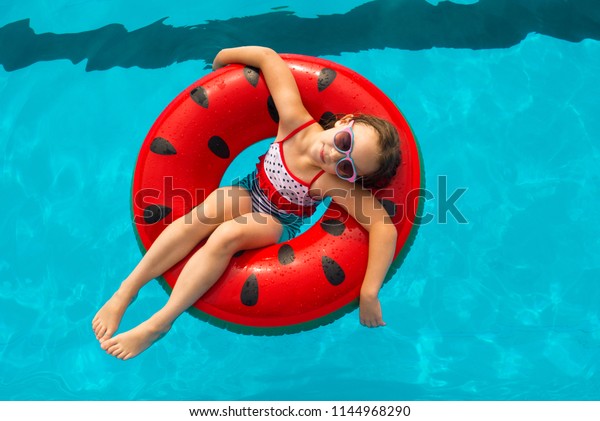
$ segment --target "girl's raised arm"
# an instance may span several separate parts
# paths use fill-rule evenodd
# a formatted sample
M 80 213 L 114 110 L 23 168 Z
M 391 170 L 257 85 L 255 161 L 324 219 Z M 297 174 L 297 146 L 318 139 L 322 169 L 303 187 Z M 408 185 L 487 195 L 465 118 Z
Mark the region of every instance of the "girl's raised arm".
M 303 105 L 296 82 L 290 70 L 285 62 L 274 50 L 265 47 L 251 46 L 241 47 L 221 50 L 214 59 L 213 68 L 215 70 L 231 63 L 239 63 L 259 68 L 263 75 L 276 107 L 279 115 L 279 136 L 285 135 L 312 118 Z

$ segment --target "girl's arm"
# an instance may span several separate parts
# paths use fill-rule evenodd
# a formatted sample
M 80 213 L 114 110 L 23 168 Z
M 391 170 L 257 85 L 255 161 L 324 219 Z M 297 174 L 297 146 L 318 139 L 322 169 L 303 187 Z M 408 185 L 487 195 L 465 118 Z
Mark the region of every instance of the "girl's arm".
M 392 261 L 396 247 L 397 232 L 388 214 L 378 200 L 374 197 L 370 191 L 344 181 L 333 175 L 326 174 L 316 182 L 321 182 L 320 189 L 328 196 L 341 206 L 369 232 L 369 247 L 367 267 L 360 294 L 360 320 L 363 325 L 370 327 L 376 327 L 385 325 L 378 297 L 379 292 Z
M 269 48 L 253 46 L 241 47 L 221 50 L 214 59 L 213 68 L 215 70 L 231 63 L 237 63 L 259 68 L 264 78 L 279 114 L 279 131 L 278 136 L 284 136 L 294 129 L 312 118 L 303 105 L 296 82 L 288 66 L 276 52 Z
M 376 327 L 385 325 L 382 315 L 378 294 L 392 261 L 396 245 L 397 233 L 391 221 L 387 222 L 378 221 L 370 225 L 369 236 L 369 249 L 367 271 L 361 288 L 360 299 L 360 319 L 362 324 L 369 327 Z

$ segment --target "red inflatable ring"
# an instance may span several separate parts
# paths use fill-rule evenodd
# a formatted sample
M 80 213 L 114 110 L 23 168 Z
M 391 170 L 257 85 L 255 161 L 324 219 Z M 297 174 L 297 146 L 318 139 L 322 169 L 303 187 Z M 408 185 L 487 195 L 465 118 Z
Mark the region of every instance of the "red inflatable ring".
M 223 174 L 234 158 L 247 147 L 261 140 L 276 136 L 278 116 L 262 76 L 254 68 L 231 65 L 207 75 L 187 88 L 170 103 L 153 125 L 141 148 L 133 177 L 132 202 L 134 224 L 143 253 L 167 225 L 188 212 L 219 186 Z M 367 263 L 368 235 L 358 223 L 332 202 L 320 220 L 306 232 L 287 242 L 236 254 L 221 279 L 195 304 L 193 313 L 214 324 L 236 331 L 258 333 L 278 333 L 304 330 L 324 324 L 355 308 Z M 407 123 L 395 105 L 374 85 L 353 71 L 324 59 L 295 55 L 282 55 L 292 71 L 307 109 L 317 119 L 336 113 L 363 113 L 376 115 L 392 122 L 399 130 L 402 163 L 390 185 L 374 193 L 382 202 L 392 217 L 398 232 L 395 267 L 407 252 L 416 231 L 421 183 L 420 158 L 416 141 Z M 164 274 L 164 282 L 172 289 L 187 258 Z

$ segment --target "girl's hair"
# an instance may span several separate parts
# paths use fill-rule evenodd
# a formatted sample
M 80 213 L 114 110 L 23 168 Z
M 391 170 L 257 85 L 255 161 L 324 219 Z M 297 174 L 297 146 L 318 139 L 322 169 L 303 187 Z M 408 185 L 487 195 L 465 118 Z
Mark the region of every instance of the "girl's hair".
M 371 115 L 363 114 L 355 114 L 353 118 L 355 123 L 362 124 L 372 127 L 378 135 L 380 153 L 379 158 L 379 168 L 373 173 L 361 177 L 357 180 L 361 182 L 363 187 L 368 188 L 381 188 L 387 185 L 394 176 L 401 162 L 401 155 L 399 145 L 399 136 L 396 127 L 386 120 Z M 324 129 L 328 129 L 334 127 L 336 121 L 342 118 L 344 114 L 325 113 L 319 122 Z

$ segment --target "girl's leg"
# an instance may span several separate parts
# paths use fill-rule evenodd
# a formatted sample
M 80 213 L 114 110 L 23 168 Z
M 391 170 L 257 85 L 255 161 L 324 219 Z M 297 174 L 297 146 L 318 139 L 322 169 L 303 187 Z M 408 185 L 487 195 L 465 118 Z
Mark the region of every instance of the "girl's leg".
M 222 223 L 252 210 L 251 199 L 247 190 L 237 187 L 220 188 L 211 193 L 203 203 L 184 216 L 174 221 L 160 234 L 136 267 L 122 283 L 115 293 L 98 312 L 92 322 L 93 330 L 98 340 L 103 341 L 111 337 L 117 329 L 127 307 L 133 300 L 141 288 L 151 280 L 162 274 L 190 253 L 195 246 L 212 232 Z
M 137 355 L 146 349 L 155 341 L 169 330 L 175 319 L 197 301 L 219 278 L 225 270 L 233 254 L 240 250 L 262 247 L 276 243 L 282 234 L 282 225 L 271 216 L 260 214 L 248 214 L 226 222 L 219 226 L 209 238 L 206 244 L 192 256 L 182 271 L 166 305 L 146 321 L 129 331 L 118 335 L 103 342 L 102 347 L 110 354 L 121 359 L 128 359 Z

